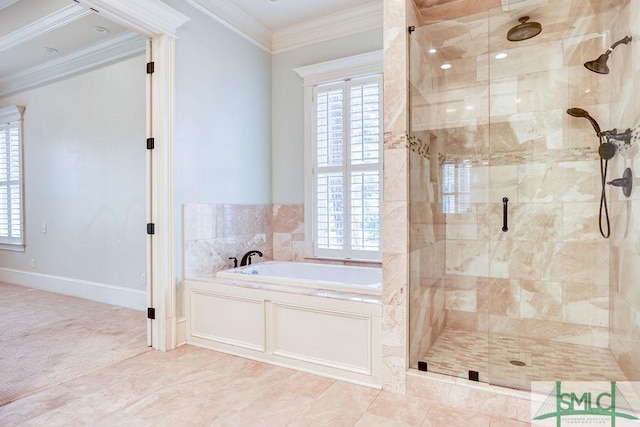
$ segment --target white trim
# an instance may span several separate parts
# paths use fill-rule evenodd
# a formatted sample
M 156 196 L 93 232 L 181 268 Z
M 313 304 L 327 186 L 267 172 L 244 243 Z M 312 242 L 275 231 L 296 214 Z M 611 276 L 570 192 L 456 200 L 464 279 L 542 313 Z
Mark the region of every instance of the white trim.
M 321 42 L 351 35 L 383 27 L 383 13 L 382 2 L 376 1 L 359 6 L 277 30 L 273 31 L 271 46 L 273 53 L 277 53 Z
M 350 206 L 351 188 L 350 177 L 352 171 L 375 169 L 379 175 L 379 199 L 381 204 L 383 199 L 383 152 L 382 135 L 383 99 L 380 99 L 379 149 L 380 155 L 378 164 L 351 165 L 350 156 L 346 153 L 345 162 L 342 166 L 320 168 L 316 166 L 316 103 L 315 99 L 318 85 L 327 84 L 321 89 L 340 88 L 345 92 L 345 98 L 349 98 L 350 88 L 354 78 L 359 77 L 378 82 L 381 93 L 383 90 L 382 67 L 382 50 L 306 66 L 294 69 L 304 81 L 304 115 L 305 137 L 304 144 L 305 160 L 305 235 L 312 237 L 305 240 L 305 256 L 310 258 L 325 257 L 344 259 L 364 259 L 380 263 L 382 254 L 381 231 L 379 251 L 370 251 L 351 249 L 351 243 L 345 243 L 344 249 L 324 249 L 318 247 L 317 224 L 317 181 L 320 169 L 324 172 L 339 172 L 344 178 L 344 189 L 345 199 L 343 215 L 345 219 L 344 242 L 351 242 L 351 215 Z M 346 102 L 344 127 L 349 130 L 349 102 Z M 382 207 L 380 203 L 380 227 L 382 227 Z
M 163 34 L 171 37 L 175 37 L 175 33 L 179 27 L 189 20 L 189 18 L 166 4 L 159 0 L 77 0 L 81 5 L 92 9 L 107 18 L 123 25 L 137 32 L 151 37 Z
M 184 0 L 189 4 L 206 15 L 210 17 L 255 45 L 271 53 L 272 39 L 272 31 L 254 18 L 227 0 Z
M 0 11 L 9 7 L 18 2 L 20 0 L 0 0 Z
M 97 282 L 93 282 L 58 276 L 4 268 L 0 268 L 0 281 L 14 284 L 77 297 L 108 304 L 120 306 L 142 311 L 146 309 L 146 292 L 142 290 L 120 287 Z
M 0 109 L 0 124 L 7 124 L 22 119 L 24 110 L 22 106 L 11 105 Z
M 150 207 L 151 215 L 150 222 L 155 223 L 155 233 L 151 238 L 151 274 L 153 289 L 151 290 L 153 305 L 156 309 L 155 328 L 152 329 L 154 347 L 163 350 L 174 349 L 177 341 L 176 292 L 174 280 L 175 244 L 173 225 L 173 200 L 173 136 L 174 132 L 173 125 L 175 94 L 174 69 L 175 59 L 175 40 L 168 36 L 159 36 L 152 41 L 152 58 L 156 65 L 152 77 L 150 105 L 151 109 L 151 130 L 156 144 L 151 157 Z
M 80 73 L 143 53 L 146 49 L 145 44 L 146 38 L 133 32 L 125 32 L 81 49 L 34 66 L 16 73 L 0 78 L 0 97 L 13 93 L 31 88 Z
M 152 321 L 151 337 L 153 347 L 160 350 L 169 350 L 176 346 L 175 288 L 173 280 L 174 266 L 173 201 L 173 183 L 172 164 L 174 101 L 175 95 L 174 69 L 175 61 L 174 49 L 175 43 L 174 39 L 177 29 L 190 19 L 158 0 L 78 0 L 83 4 L 98 8 L 109 18 L 141 33 L 152 37 L 151 55 L 156 65 L 152 84 L 147 92 L 147 103 L 151 110 L 147 112 L 147 117 L 153 117 L 152 126 L 155 146 L 151 169 L 150 188 L 147 195 L 154 216 L 151 222 L 155 223 L 155 233 L 151 243 L 152 251 L 147 254 L 148 282 L 151 288 L 149 292 L 156 312 L 156 319 Z
M 371 52 L 339 59 L 305 66 L 293 69 L 304 81 L 304 86 L 309 86 L 338 80 L 348 78 L 355 78 L 363 76 L 382 73 L 383 67 L 383 51 L 380 50 Z
M 308 45 L 355 34 L 374 29 L 382 28 L 383 24 L 382 2 L 376 1 L 318 18 L 273 31 L 238 7 L 229 0 L 184 0 L 189 4 L 255 45 L 271 53 L 277 53 Z
M 71 4 L 32 23 L 25 25 L 19 29 L 8 34 L 0 38 L 0 52 L 4 51 L 26 42 L 68 24 L 91 13 L 78 4 Z

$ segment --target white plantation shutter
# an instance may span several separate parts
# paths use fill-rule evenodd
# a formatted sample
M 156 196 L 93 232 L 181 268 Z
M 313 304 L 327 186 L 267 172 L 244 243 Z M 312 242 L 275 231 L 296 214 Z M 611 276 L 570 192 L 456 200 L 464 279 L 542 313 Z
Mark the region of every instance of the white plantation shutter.
M 442 189 L 443 197 L 443 213 L 468 213 L 470 210 L 470 196 L 471 164 L 465 161 L 456 164 L 452 163 L 447 163 L 443 165 Z
M 382 185 L 382 79 L 380 75 L 354 79 L 314 87 L 313 94 L 314 113 L 312 122 L 314 147 L 312 151 L 314 176 L 313 212 L 314 256 L 376 260 L 381 258 L 380 244 Z
M 21 116 L 22 110 L 15 107 L 0 108 L 0 117 L 4 123 L 0 124 L 0 243 L 5 247 L 13 245 L 23 245 L 22 196 L 22 179 Z M 5 122 L 8 119 L 12 121 Z

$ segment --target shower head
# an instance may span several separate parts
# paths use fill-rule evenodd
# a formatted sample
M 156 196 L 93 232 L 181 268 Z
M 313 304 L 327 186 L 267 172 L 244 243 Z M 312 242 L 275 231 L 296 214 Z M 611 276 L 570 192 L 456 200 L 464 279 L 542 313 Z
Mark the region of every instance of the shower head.
M 584 65 L 589 70 L 599 74 L 609 74 L 609 69 L 607 63 L 609 57 L 614 48 L 620 44 L 627 44 L 633 39 L 627 35 L 626 37 L 614 43 L 605 53 L 601 55 L 595 60 L 586 62 Z
M 589 70 L 599 74 L 609 74 L 609 69 L 607 63 L 609 57 L 610 51 L 607 51 L 607 53 L 600 55 L 596 60 L 585 62 L 584 66 Z
M 521 41 L 526 40 L 532 38 L 536 36 L 542 31 L 542 27 L 540 23 L 534 22 L 526 22 L 529 20 L 529 16 L 524 16 L 518 19 L 520 23 L 509 30 L 507 34 L 507 39 L 510 41 Z
M 586 110 L 579 108 L 571 108 L 567 110 L 567 114 L 573 117 L 579 117 L 588 119 L 592 125 L 598 137 L 602 136 L 601 128 L 594 118 L 590 116 Z

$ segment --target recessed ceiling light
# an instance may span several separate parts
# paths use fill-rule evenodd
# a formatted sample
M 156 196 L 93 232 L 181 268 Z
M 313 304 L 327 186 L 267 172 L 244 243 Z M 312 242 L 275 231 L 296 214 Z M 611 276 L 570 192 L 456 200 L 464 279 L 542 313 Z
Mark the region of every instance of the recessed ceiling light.
M 449 69 L 453 66 L 449 63 L 445 63 L 441 65 L 440 68 L 444 70 Z
M 46 47 L 44 48 L 46 52 L 53 54 L 58 53 L 58 50 L 54 48 L 50 47 Z
M 438 51 L 434 48 L 430 48 L 428 52 L 431 54 L 433 54 L 437 52 Z
M 106 28 L 101 26 L 98 26 L 94 27 L 94 30 L 99 33 L 107 33 L 110 31 Z
M 506 53 L 502 52 L 495 55 L 496 60 L 497 59 L 503 59 L 507 57 L 509 55 Z
M 473 110 L 474 107 L 470 105 L 469 105 L 464 108 L 467 110 Z

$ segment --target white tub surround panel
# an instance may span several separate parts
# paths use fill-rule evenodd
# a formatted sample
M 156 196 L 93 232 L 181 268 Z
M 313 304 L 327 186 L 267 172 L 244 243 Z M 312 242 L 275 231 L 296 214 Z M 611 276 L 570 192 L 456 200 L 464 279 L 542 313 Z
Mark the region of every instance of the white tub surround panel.
M 307 294 L 283 292 L 252 286 L 242 286 L 221 280 L 187 280 L 185 284 L 187 295 L 187 342 L 190 344 L 346 381 L 380 388 L 382 311 L 379 299 L 374 298 L 374 302 L 363 302 L 362 294 L 349 300 L 349 294 L 344 294 L 344 299 L 320 296 Z

